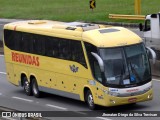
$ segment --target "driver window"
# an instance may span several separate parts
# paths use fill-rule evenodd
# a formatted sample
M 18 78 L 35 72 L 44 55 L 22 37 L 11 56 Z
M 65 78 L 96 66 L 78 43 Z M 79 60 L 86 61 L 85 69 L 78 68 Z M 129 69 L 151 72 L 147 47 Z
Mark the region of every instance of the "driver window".
M 151 26 L 151 24 L 150 20 L 146 20 L 145 23 L 145 27 L 144 31 L 150 31 L 151 29 L 150 24 Z

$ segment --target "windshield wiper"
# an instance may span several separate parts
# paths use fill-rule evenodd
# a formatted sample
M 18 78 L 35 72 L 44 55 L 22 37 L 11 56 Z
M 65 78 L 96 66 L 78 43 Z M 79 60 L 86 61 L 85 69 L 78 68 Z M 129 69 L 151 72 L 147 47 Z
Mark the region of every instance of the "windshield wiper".
M 134 73 L 136 77 L 137 78 L 138 78 L 139 83 L 141 79 L 140 78 L 137 72 L 133 66 L 132 65 L 131 60 L 129 64 L 130 65 L 132 73 Z
M 122 85 L 123 83 L 124 76 L 125 72 L 125 68 L 123 63 L 121 70 L 120 78 L 119 85 Z

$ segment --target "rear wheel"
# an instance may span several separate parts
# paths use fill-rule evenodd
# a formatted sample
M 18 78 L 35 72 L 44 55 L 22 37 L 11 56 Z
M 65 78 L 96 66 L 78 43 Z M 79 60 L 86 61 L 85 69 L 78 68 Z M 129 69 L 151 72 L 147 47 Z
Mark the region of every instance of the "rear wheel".
M 34 96 L 38 98 L 41 97 L 41 92 L 39 90 L 37 82 L 35 78 L 32 80 L 32 91 Z
M 88 90 L 86 94 L 86 101 L 90 109 L 93 110 L 96 108 L 96 104 L 95 106 L 93 96 L 90 90 Z
M 30 84 L 28 81 L 27 77 L 23 77 L 23 85 L 24 91 L 28 96 L 32 95 L 31 85 Z

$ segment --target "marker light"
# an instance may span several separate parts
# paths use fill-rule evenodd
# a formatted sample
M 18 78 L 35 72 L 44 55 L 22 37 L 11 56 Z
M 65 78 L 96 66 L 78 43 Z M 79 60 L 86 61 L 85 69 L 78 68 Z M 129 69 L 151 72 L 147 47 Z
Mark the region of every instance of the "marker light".
M 113 104 L 117 103 L 115 101 L 110 99 L 110 102 Z
M 150 99 L 152 96 L 152 94 L 149 94 L 147 98 Z

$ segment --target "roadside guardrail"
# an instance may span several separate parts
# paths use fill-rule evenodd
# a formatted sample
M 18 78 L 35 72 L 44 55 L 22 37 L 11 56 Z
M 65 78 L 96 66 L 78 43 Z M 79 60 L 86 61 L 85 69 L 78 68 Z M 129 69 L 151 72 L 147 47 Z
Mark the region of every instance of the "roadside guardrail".
M 122 19 L 135 20 L 145 20 L 145 15 L 130 15 L 116 14 L 109 14 L 109 18 L 114 19 Z

